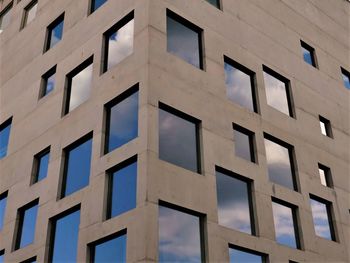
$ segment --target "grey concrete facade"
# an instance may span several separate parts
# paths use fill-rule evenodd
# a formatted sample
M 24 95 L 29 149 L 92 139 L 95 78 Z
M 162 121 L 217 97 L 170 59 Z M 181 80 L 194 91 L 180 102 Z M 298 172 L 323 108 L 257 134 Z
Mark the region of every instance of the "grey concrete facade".
M 270 262 L 350 262 L 350 92 L 343 85 L 340 67 L 350 70 L 350 3 L 342 0 L 221 0 L 221 11 L 204 0 L 109 0 L 94 13 L 88 16 L 89 0 L 39 0 L 37 16 L 28 26 L 19 31 L 24 8 L 30 0 L 13 1 L 10 25 L 0 35 L 0 124 L 13 116 L 7 156 L 0 160 L 0 194 L 9 191 L 3 229 L 0 233 L 0 250 L 5 249 L 5 262 L 20 262 L 36 255 L 38 262 L 46 262 L 48 250 L 48 219 L 80 203 L 81 215 L 78 252 L 79 262 L 87 262 L 87 244 L 123 229 L 127 229 L 127 262 L 158 262 L 158 201 L 162 200 L 206 215 L 206 244 L 207 262 L 229 262 L 229 243 L 266 254 Z M 202 174 L 197 174 L 158 159 L 158 102 L 162 102 L 200 120 Z M 216 165 L 251 179 L 254 183 L 253 193 L 257 232 L 255 236 L 228 229 L 218 224 L 215 172 Z M 139 137 L 106 155 L 102 154 L 103 139 L 105 134 L 103 122 L 103 105 L 138 82 L 139 84 Z M 137 208 L 109 220 L 103 220 L 106 177 L 106 170 L 136 154 L 138 155 L 137 194 Z M 62 149 L 93 130 L 93 148 L 89 186 L 59 201 L 57 197 L 62 164 Z M 166 51 L 166 12 L 167 8 L 203 29 L 204 55 L 204 70 L 200 70 Z M 269 181 L 264 142 L 264 131 L 294 146 L 297 168 L 299 191 L 293 191 Z M 102 34 L 133 9 L 135 21 L 133 54 L 105 73 L 101 75 Z M 229 101 L 226 96 L 224 69 L 224 55 L 233 59 L 256 73 L 259 113 L 253 113 Z M 94 54 L 92 91 L 89 100 L 62 118 L 62 108 L 65 77 L 68 72 Z M 297 205 L 301 237 L 302 249 L 293 249 L 276 243 L 272 211 L 271 196 Z M 264 84 L 262 65 L 266 65 L 290 80 L 296 118 L 284 115 L 267 105 Z M 22 249 L 12 251 L 17 209 L 39 197 L 39 209 L 34 243 Z M 316 236 L 309 201 L 310 193 L 332 202 L 337 241 L 330 241 Z M 258 164 L 245 161 L 234 154 L 233 122 L 255 132 Z M 48 177 L 30 186 L 33 156 L 50 144 L 51 148 Z M 64 11 L 65 15 L 63 39 L 54 48 L 43 54 L 46 27 Z M 38 101 L 41 76 L 57 63 L 55 91 Z M 300 39 L 315 47 L 318 69 L 304 63 L 300 49 Z M 331 168 L 334 188 L 328 188 L 321 185 L 318 174 L 318 162 Z M 319 126 L 319 114 L 332 122 L 333 139 L 322 135 Z M 11 0 L 2 0 L 0 4 L 0 12 Z

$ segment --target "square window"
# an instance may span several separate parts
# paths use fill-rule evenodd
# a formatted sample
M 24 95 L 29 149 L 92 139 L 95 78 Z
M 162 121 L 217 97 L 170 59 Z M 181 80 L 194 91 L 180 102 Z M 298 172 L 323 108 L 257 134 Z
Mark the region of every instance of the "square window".
M 167 10 L 167 52 L 168 52 L 177 56 L 196 67 L 202 69 L 204 68 L 203 61 L 203 55 L 202 38 L 203 30 L 197 26 L 185 19 L 181 17 L 169 10 Z
M 199 136 L 199 129 L 200 121 L 191 116 L 179 111 L 159 102 L 159 158 L 163 160 L 179 166 L 197 173 L 201 173 L 200 155 Z
M 292 96 L 290 86 L 290 81 L 276 72 L 270 69 L 263 65 L 263 71 L 265 86 L 266 96 L 268 105 L 285 114 L 291 117 L 295 117 L 292 100 Z
M 330 121 L 327 119 L 321 116 L 319 116 L 319 119 L 321 132 L 323 135 L 328 137 L 333 138 L 332 130 Z
M 234 124 L 233 125 L 234 134 L 235 150 L 235 154 L 240 157 L 249 161 L 256 163 L 257 161 L 256 155 L 255 152 L 256 152 L 255 147 L 255 134 L 251 131 L 244 128 L 238 125 Z
M 34 156 L 32 175 L 32 179 L 31 183 L 33 184 L 37 182 L 42 180 L 42 179 L 46 178 L 48 171 L 49 160 L 50 154 L 50 147 L 47 147 L 47 148 L 43 150 Z
M 106 210 L 107 214 L 106 218 L 108 219 L 117 216 L 130 210 L 136 208 L 137 170 L 137 156 L 135 156 L 119 164 L 111 169 L 107 173 L 107 183 L 108 187 L 107 198 L 107 208 Z
M 309 64 L 316 68 L 317 68 L 315 52 L 315 49 L 309 45 L 302 41 L 300 41 L 301 45 L 301 48 L 304 61 Z
M 12 121 L 12 117 L 10 118 L 1 124 L 0 125 L 0 160 L 5 157 L 7 156 L 8 147 L 10 134 Z
M 350 89 L 350 72 L 346 71 L 345 69 L 341 68 L 342 76 L 343 81 L 345 88 Z
M 5 215 L 6 210 L 7 198 L 8 193 L 7 192 L 3 192 L 5 193 L 0 194 L 0 232 L 3 228 Z
M 267 263 L 267 257 L 265 254 L 248 249 L 236 246 L 230 245 L 229 246 L 229 251 L 230 263 L 243 263 L 247 262 L 252 263 Z
M 206 0 L 206 1 L 219 9 L 220 9 L 220 0 Z
M 11 20 L 11 11 L 10 13 L 13 3 L 11 2 L 10 4 L 3 9 L 4 10 L 0 12 L 0 35 L 6 27 L 10 24 Z
M 39 95 L 39 99 L 47 95 L 52 91 L 54 91 L 56 79 L 55 81 L 56 73 L 56 65 L 53 67 L 45 73 L 42 77 L 40 91 Z
M 255 73 L 247 68 L 225 56 L 224 60 L 225 80 L 227 97 L 233 102 L 249 110 L 258 113 L 257 104 L 257 100 L 255 82 Z
M 106 127 L 105 146 L 104 153 L 108 153 L 118 148 L 134 139 L 138 136 L 138 107 L 139 89 L 138 85 L 136 85 L 121 94 L 105 105 Z
M 108 1 L 106 0 L 91 0 L 90 5 L 90 14 L 94 12 L 101 6 L 106 2 Z
M 33 20 L 36 16 L 37 9 L 38 5 L 38 1 L 36 0 L 35 0 L 30 3 L 24 8 L 24 13 L 23 15 L 21 29 L 22 29 Z
M 102 68 L 102 73 L 106 72 L 106 71 L 120 63 L 120 62 L 133 53 L 134 31 L 134 13 L 133 11 L 123 18 L 112 27 L 103 34 L 104 42 Z
M 91 132 L 65 148 L 63 151 L 63 155 L 64 163 L 62 183 L 61 192 L 61 198 L 71 194 L 85 187 L 89 184 L 90 169 L 91 163 L 92 141 L 92 132 Z
M 236 230 L 250 234 L 255 235 L 254 213 L 252 207 L 251 184 L 250 180 L 226 170 L 217 167 L 216 172 L 217 205 L 218 207 L 218 220 L 220 225 Z
M 332 187 L 333 186 L 331 172 L 330 168 L 321 164 L 318 164 L 319 175 L 320 177 L 321 184 L 328 187 Z
M 56 45 L 62 39 L 63 35 L 64 17 L 64 13 L 61 15 L 48 26 L 47 29 L 46 39 L 44 49 L 44 53 Z
M 64 114 L 67 114 L 89 99 L 91 91 L 92 84 L 93 66 L 93 56 L 91 56 L 81 64 L 69 73 L 67 74 L 66 79 L 65 99 L 64 106 Z

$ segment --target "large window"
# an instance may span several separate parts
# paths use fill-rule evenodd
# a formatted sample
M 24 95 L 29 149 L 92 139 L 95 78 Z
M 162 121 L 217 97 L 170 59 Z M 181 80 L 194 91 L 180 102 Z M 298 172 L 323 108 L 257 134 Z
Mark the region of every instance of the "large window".
M 12 2 L 7 6 L 6 6 L 0 14 L 0 35 L 6 27 L 10 24 L 11 18 L 11 14 Z
M 255 146 L 255 136 L 253 132 L 240 126 L 236 124 L 233 124 L 234 136 L 235 150 L 235 154 L 240 157 L 249 161 L 253 162 L 257 162 Z
M 177 15 L 169 10 L 167 10 L 167 51 L 177 56 L 198 68 L 203 69 L 203 61 L 202 38 L 202 34 L 203 30 L 197 26 L 185 19 Z
M 47 147 L 47 148 L 43 150 L 34 156 L 33 168 L 32 173 L 32 179 L 31 183 L 35 183 L 42 180 L 43 179 L 47 176 L 48 171 L 48 167 L 50 155 L 50 147 Z
M 52 22 L 47 28 L 46 41 L 45 40 L 44 52 L 48 51 L 50 49 L 56 45 L 62 39 L 63 35 L 64 17 L 64 13 L 61 15 Z
M 5 192 L 1 194 L 0 195 L 0 232 L 3 228 L 5 215 L 7 202 L 7 194 L 9 193 Z
M 320 179 L 321 184 L 328 187 L 333 187 L 332 177 L 330 168 L 326 166 L 319 163 L 318 166 L 319 173 Z
M 230 263 L 266 263 L 267 261 L 267 256 L 264 254 L 244 248 L 230 245 L 229 251 Z
M 91 1 L 90 4 L 90 13 L 93 13 L 95 11 L 107 1 L 108 0 L 89 0 Z
M 138 136 L 138 97 L 138 85 L 135 86 L 126 91 L 105 105 L 106 117 L 106 127 L 105 148 L 104 152 L 107 153 L 127 143 L 132 140 Z
M 159 105 L 159 158 L 163 160 L 190 170 L 194 172 L 201 173 L 200 160 L 199 135 L 199 129 L 200 121 L 184 113 L 174 109 L 161 103 Z
M 345 88 L 350 89 L 350 72 L 349 72 L 343 68 L 341 68 L 342 77 Z
M 204 230 L 203 223 L 204 217 L 201 215 L 183 208 L 176 207 L 170 208 L 174 206 L 161 203 L 159 207 L 159 258 L 159 262 L 205 262 L 204 243 Z
M 302 41 L 300 41 L 301 45 L 301 48 L 304 61 L 314 67 L 317 68 L 316 60 L 315 49 L 309 45 Z
M 92 133 L 89 133 L 77 141 L 70 145 L 65 148 L 63 156 L 64 160 L 63 177 L 61 191 L 61 196 L 62 198 L 75 192 L 85 187 L 89 184 L 90 169 L 91 163 L 92 141 Z
M 102 64 L 102 72 L 105 72 L 111 68 L 118 64 L 127 57 L 133 53 L 134 23 L 134 13 L 133 11 L 130 13 L 114 25 L 114 26 L 104 33 L 104 52 Z
M 34 0 L 27 5 L 24 10 L 24 14 L 23 16 L 21 28 L 23 28 L 33 20 L 35 20 L 34 19 L 36 15 L 38 5 L 38 1 L 36 0 Z
M 42 77 L 41 86 L 40 88 L 39 99 L 47 95 L 54 90 L 55 86 L 55 82 L 56 82 L 55 78 L 56 74 L 56 65 L 53 67 L 45 73 Z
M 6 157 L 8 148 L 10 134 L 12 121 L 12 116 L 11 118 L 1 124 L 0 125 L 0 159 Z
M 253 210 L 252 208 L 251 187 L 251 182 L 247 179 L 228 171 L 217 168 L 216 173 L 217 202 L 218 208 L 218 216 L 219 224 L 227 227 L 236 230 L 250 234 L 255 234 Z

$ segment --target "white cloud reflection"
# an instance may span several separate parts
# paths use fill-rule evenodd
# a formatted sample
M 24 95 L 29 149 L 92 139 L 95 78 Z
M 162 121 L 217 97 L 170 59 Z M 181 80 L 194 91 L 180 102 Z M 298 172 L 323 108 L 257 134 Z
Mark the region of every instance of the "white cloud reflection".
M 315 234 L 319 236 L 328 239 L 332 239 L 331 236 L 330 228 L 328 218 L 327 208 L 325 204 L 312 199 L 310 199 L 310 202 L 312 213 L 315 229 Z

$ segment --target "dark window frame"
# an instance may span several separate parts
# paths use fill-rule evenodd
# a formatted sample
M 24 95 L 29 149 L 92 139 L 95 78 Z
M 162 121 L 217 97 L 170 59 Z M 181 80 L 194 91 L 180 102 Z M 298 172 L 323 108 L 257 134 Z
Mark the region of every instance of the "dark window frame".
M 38 4 L 38 0 L 32 0 L 31 2 L 24 7 L 21 23 L 20 30 L 24 29 L 27 24 L 28 15 L 28 11 L 36 4 Z
M 41 163 L 41 158 L 47 154 L 51 154 L 50 153 L 51 146 L 48 146 L 36 154 L 34 155 L 32 169 L 30 185 L 32 185 L 38 182 L 38 175 L 40 168 L 39 170 Z
M 319 163 L 318 164 L 318 169 L 320 169 L 324 171 L 326 183 L 326 187 L 332 188 L 334 187 L 332 177 L 332 173 L 330 167 L 327 166 L 323 164 Z
M 8 150 L 11 136 L 11 132 L 12 126 L 13 116 L 10 117 L 4 121 L 5 122 L 0 123 L 0 133 L 6 128 L 9 126 L 10 126 L 10 132 L 7 144 L 7 148 L 6 155 L 3 157 L 1 158 L 0 156 L 0 160 L 4 158 L 8 155 Z
M 3 250 L 0 250 L 0 256 L 4 256 L 5 254 L 5 249 L 1 249 Z
M 57 66 L 58 65 L 55 65 L 46 72 L 42 75 L 41 79 L 41 83 L 40 88 L 38 100 L 39 98 L 39 100 L 44 97 L 47 96 L 46 91 L 48 80 L 50 77 L 56 74 Z
M 45 53 L 51 49 L 50 47 L 51 37 L 52 30 L 59 24 L 62 22 L 64 23 L 65 12 L 64 12 L 60 15 L 53 21 L 47 26 L 46 31 L 45 43 L 44 46 L 43 53 Z M 62 35 L 63 37 L 63 33 L 62 31 Z
M 322 122 L 324 124 L 326 132 L 326 135 L 322 134 L 322 131 L 321 134 L 323 135 L 333 139 L 334 137 L 333 138 L 333 133 L 331 124 L 330 120 L 329 120 L 324 117 L 320 115 L 319 114 L 319 119 L 320 123 Z
M 318 62 L 317 60 L 315 48 L 314 48 L 302 40 L 300 40 L 300 44 L 302 48 L 307 49 L 305 50 L 309 51 L 311 58 L 311 62 L 312 62 L 311 66 L 316 67 L 314 68 L 318 69 Z M 310 63 L 305 62 L 308 64 Z
M 88 15 L 91 15 L 93 13 L 97 10 L 98 10 L 99 6 L 97 9 L 94 9 L 94 7 L 96 0 L 89 0 L 89 2 Z M 107 1 L 107 0 L 101 5 L 101 6 L 105 4 Z
M 36 262 L 37 258 L 38 257 L 34 256 L 32 257 L 20 262 L 21 263 L 31 263 Z
M 4 214 L 3 216 L 4 216 L 3 220 L 5 218 L 6 208 L 8 200 L 7 201 L 8 196 L 8 192 L 10 191 L 6 190 L 5 192 L 0 193 L 0 201 L 4 200 L 5 199 L 6 199 L 5 203 L 5 207 Z M 3 228 L 3 227 L 2 225 L 1 232 Z
M 350 72 L 342 67 L 340 67 L 341 69 L 341 75 L 342 73 L 341 79 L 343 83 L 343 84 L 347 90 L 347 88 L 344 84 L 343 77 L 344 74 L 348 79 L 350 84 Z
M 228 247 L 230 248 L 228 249 L 233 249 L 237 250 L 254 255 L 259 256 L 261 256 L 262 260 L 262 263 L 269 263 L 269 258 L 268 254 L 261 252 L 248 248 L 240 246 L 230 243 L 229 243 Z
M 208 0 L 205 0 L 205 2 L 206 2 L 213 6 L 222 11 L 222 1 L 220 0 L 214 0 L 216 1 L 216 5 L 211 4 Z
M 252 131 L 246 128 L 235 123 L 232 123 L 233 130 L 236 131 L 237 131 L 247 136 L 248 136 L 249 142 L 250 160 L 253 163 L 258 164 L 257 151 L 256 143 L 255 132 Z

